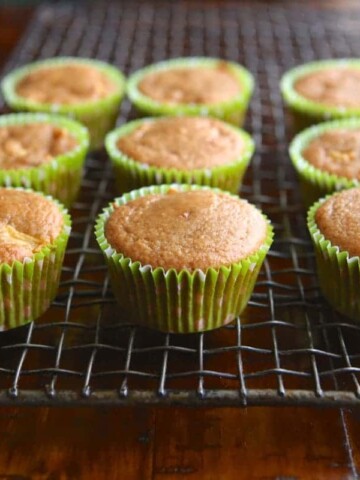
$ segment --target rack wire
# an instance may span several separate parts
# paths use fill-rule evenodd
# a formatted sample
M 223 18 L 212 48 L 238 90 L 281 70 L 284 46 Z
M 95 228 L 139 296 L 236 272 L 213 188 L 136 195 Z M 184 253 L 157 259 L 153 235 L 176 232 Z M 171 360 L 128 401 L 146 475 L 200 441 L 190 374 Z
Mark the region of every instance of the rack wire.
M 94 241 L 93 229 L 95 216 L 116 194 L 109 162 L 103 152 L 89 155 L 80 197 L 72 210 L 74 226 L 67 254 L 58 296 L 47 313 L 35 323 L 0 334 L 0 404 L 43 405 L 131 405 L 135 404 L 184 405 L 279 405 L 340 406 L 360 404 L 360 327 L 335 313 L 323 300 L 319 291 L 314 265 L 314 255 L 306 229 L 305 216 L 295 175 L 289 163 L 287 148 L 291 134 L 289 121 L 284 110 L 278 87 L 280 75 L 294 65 L 319 58 L 356 56 L 358 52 L 358 35 L 360 19 L 338 9 L 316 10 L 303 1 L 301 7 L 287 1 L 286 7 L 274 2 L 270 6 L 261 2 L 194 2 L 139 1 L 135 2 L 104 2 L 46 5 L 38 8 L 25 34 L 6 67 L 6 71 L 36 59 L 62 55 L 71 55 L 98 58 L 114 64 L 129 73 L 149 63 L 173 57 L 195 55 L 215 56 L 240 62 L 254 73 L 257 85 L 245 126 L 256 139 L 257 151 L 245 179 L 242 195 L 261 207 L 271 219 L 275 227 L 276 238 L 247 309 L 233 324 L 212 332 L 187 335 L 162 334 L 129 323 L 113 299 L 103 259 Z M 118 118 L 119 125 L 136 115 L 126 100 Z

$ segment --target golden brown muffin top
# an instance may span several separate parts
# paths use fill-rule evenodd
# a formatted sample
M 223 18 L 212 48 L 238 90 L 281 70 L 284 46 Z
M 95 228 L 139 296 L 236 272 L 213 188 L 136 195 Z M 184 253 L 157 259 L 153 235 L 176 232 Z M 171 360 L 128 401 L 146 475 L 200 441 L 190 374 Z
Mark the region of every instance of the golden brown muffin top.
M 329 173 L 344 177 L 351 179 L 360 179 L 360 129 L 331 129 L 315 138 L 306 146 L 302 152 L 302 156 L 311 164 L 315 167 Z
M 30 257 L 47 244 L 51 243 L 58 237 L 63 227 L 63 216 L 58 207 L 55 203 L 36 193 L 10 189 L 0 188 L 0 263 L 10 263 L 16 260 L 23 261 L 26 257 Z
M 30 100 L 40 103 L 46 103 L 64 105 L 69 105 L 102 99 L 114 92 L 115 86 L 111 79 L 103 72 L 95 67 L 87 65 L 70 63 L 70 64 L 60 65 L 48 67 L 40 67 L 26 75 L 20 80 L 16 87 L 17 94 Z
M 341 250 L 349 252 L 350 256 L 360 256 L 360 189 L 356 188 L 355 189 L 345 190 L 327 199 L 318 209 L 315 216 L 316 223 L 319 229 L 326 239 L 330 241 L 333 246 L 338 246 Z
M 360 69 L 352 67 L 326 67 L 326 68 L 308 73 L 300 77 L 294 84 L 294 89 L 303 96 L 308 99 L 325 105 L 332 106 L 349 108 L 360 107 Z
M 225 123 L 218 120 L 204 117 L 170 117 L 144 123 L 135 128 L 132 132 L 119 138 L 117 146 L 122 152 L 132 159 L 143 164 L 166 168 L 189 170 L 214 167 L 234 162 L 241 154 L 244 149 L 244 141 L 242 137 Z
M 260 248 L 267 236 L 267 222 L 256 208 L 244 200 L 222 193 L 218 193 L 208 190 L 198 190 L 183 192 L 171 190 L 166 194 L 152 194 L 136 199 L 116 208 L 107 221 L 105 228 L 105 236 L 112 247 L 118 252 L 144 265 L 150 265 L 155 268 L 162 267 L 166 270 L 171 268 L 193 270 L 198 269 L 205 270 L 209 267 L 227 266 L 252 254 Z
M 239 81 L 229 67 L 225 62 L 219 62 L 216 66 L 210 67 L 206 66 L 198 67 L 193 66 L 177 68 L 170 68 L 150 73 L 145 76 L 140 82 L 138 86 L 139 90 L 145 95 L 158 102 L 178 105 L 179 104 L 213 104 L 230 101 L 241 92 L 241 86 Z
M 77 145 L 76 139 L 66 130 L 55 125 L 43 123 L 2 126 L 0 128 L 0 169 L 5 169 L 28 168 L 35 167 L 49 162 L 58 156 L 74 149 Z

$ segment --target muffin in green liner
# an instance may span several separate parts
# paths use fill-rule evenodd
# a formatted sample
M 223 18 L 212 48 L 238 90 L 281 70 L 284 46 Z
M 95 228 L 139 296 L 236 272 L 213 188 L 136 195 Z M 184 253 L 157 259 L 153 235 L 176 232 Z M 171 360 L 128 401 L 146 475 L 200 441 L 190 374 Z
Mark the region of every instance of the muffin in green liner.
M 360 224 L 359 220 L 360 204 L 360 188 L 354 188 L 329 195 L 315 203 L 308 211 L 308 227 L 315 249 L 318 276 L 321 289 L 323 294 L 329 303 L 339 312 L 356 321 L 360 321 L 360 279 L 359 236 Z M 320 209 L 325 207 L 329 210 L 321 212 Z M 349 230 L 352 226 L 356 230 Z M 319 212 L 323 215 L 319 218 Z
M 152 116 L 181 115 L 210 116 L 215 117 L 236 125 L 242 125 L 254 87 L 253 77 L 249 71 L 240 65 L 232 62 L 213 58 L 197 57 L 189 57 L 170 60 L 151 65 L 140 70 L 131 75 L 127 84 L 127 92 L 131 101 L 141 113 Z M 216 96 L 210 100 L 206 99 L 211 89 L 204 78 L 200 83 L 194 100 L 190 96 L 188 101 L 176 99 L 171 101 L 158 99 L 145 94 L 141 89 L 142 82 L 151 75 L 166 72 L 174 71 L 175 69 L 180 70 L 200 69 L 205 70 L 221 69 L 228 72 L 234 80 L 234 94 L 229 98 L 216 100 Z M 168 92 L 177 94 L 186 85 L 194 86 L 196 78 L 188 79 L 185 74 L 184 82 L 182 78 L 174 84 L 169 86 Z M 229 88 L 221 82 L 215 87 L 220 91 L 229 92 Z
M 181 185 L 175 184 L 147 187 L 132 191 L 113 201 L 97 219 L 95 231 L 97 241 L 104 255 L 109 269 L 113 290 L 120 306 L 128 313 L 134 322 L 166 332 L 183 333 L 202 331 L 218 328 L 234 320 L 245 308 L 252 292 L 260 269 L 273 240 L 273 230 L 267 218 L 247 202 L 220 190 L 192 185 Z M 255 230 L 258 230 L 259 246 L 244 258 L 215 268 L 197 268 L 201 261 L 196 261 L 192 268 L 164 268 L 160 266 L 153 267 L 149 262 L 134 261 L 112 247 L 107 238 L 109 224 L 113 214 L 120 211 L 119 206 L 124 206 L 133 201 L 145 201 L 147 196 L 152 196 L 147 201 L 151 203 L 154 195 L 158 194 L 161 201 L 169 201 L 164 196 L 184 192 L 200 192 L 208 191 L 209 195 L 220 196 L 239 201 L 244 208 L 251 210 L 257 222 Z M 159 244 L 153 250 L 151 242 L 147 237 L 148 231 L 134 242 L 130 241 L 132 246 L 144 244 L 154 251 L 161 257 L 164 253 Z M 178 219 L 183 220 L 196 213 L 191 204 L 188 212 L 180 208 Z M 204 250 L 197 252 L 196 240 L 188 246 L 195 256 L 203 259 Z M 245 229 L 244 225 L 236 225 L 232 228 Z M 160 204 L 161 217 L 164 210 Z M 204 232 L 198 232 L 197 238 L 201 236 Z M 154 228 L 160 235 L 161 229 Z M 162 265 L 167 263 L 163 258 Z M 231 208 L 229 214 L 233 213 Z M 127 233 L 126 238 L 131 234 Z
M 360 119 L 353 119 L 337 120 L 320 124 L 309 128 L 294 137 L 290 145 L 289 150 L 290 157 L 299 177 L 303 198 L 306 205 L 310 206 L 318 199 L 328 194 L 336 191 L 354 187 L 359 185 L 360 157 L 357 158 L 358 154 L 357 141 L 360 146 Z M 325 153 L 337 155 L 338 159 L 334 157 L 334 161 L 338 163 L 338 168 L 331 170 L 328 165 L 319 168 L 308 161 L 304 156 L 304 151 L 316 141 L 323 139 L 328 142 L 324 147 L 329 152 L 321 152 L 321 160 L 324 164 L 324 159 Z M 331 143 L 323 137 L 326 135 L 337 135 Z M 355 138 L 347 138 L 353 135 L 359 136 L 359 139 Z M 331 173 L 335 171 L 342 174 Z
M 358 94 L 360 86 L 360 59 L 334 59 L 332 60 L 324 60 L 312 62 L 296 67 L 290 70 L 283 75 L 280 86 L 284 101 L 292 113 L 294 122 L 295 130 L 299 131 L 313 124 L 328 120 L 332 120 L 345 118 L 360 117 L 360 98 Z M 326 71 L 330 72 L 328 79 L 320 79 L 322 84 L 314 85 L 311 97 L 307 97 L 300 93 L 295 87 L 298 81 L 305 78 L 310 75 L 315 75 Z M 316 100 L 317 94 L 321 96 Z
M 114 127 L 121 102 L 125 93 L 125 79 L 123 74 L 116 68 L 98 60 L 70 57 L 59 57 L 46 60 L 38 61 L 17 69 L 5 76 L 1 84 L 2 92 L 6 102 L 13 110 L 18 111 L 56 113 L 70 117 L 82 123 L 88 128 L 91 140 L 90 145 L 93 150 L 102 147 L 106 133 Z M 81 84 L 78 74 L 65 72 L 60 79 L 51 79 L 53 83 L 50 87 L 50 95 L 54 92 L 61 96 L 56 100 L 48 100 L 42 101 L 36 98 L 32 98 L 19 94 L 18 89 L 21 84 L 28 76 L 38 72 L 46 72 L 64 67 L 79 68 L 85 67 L 101 74 L 109 83 L 109 93 L 102 91 L 97 98 L 90 85 L 91 80 L 85 75 Z M 31 85 L 35 92 L 42 92 L 48 78 L 38 80 L 38 84 Z M 66 88 L 56 90 L 53 86 L 59 87 L 61 82 L 66 82 Z M 60 97 L 67 92 L 72 95 L 71 99 Z M 80 91 L 82 83 L 84 91 Z M 75 95 L 80 95 L 77 101 Z
M 45 312 L 56 295 L 60 279 L 62 265 L 67 243 L 71 229 L 71 220 L 63 206 L 51 197 L 30 190 L 7 188 L 0 188 L 0 203 L 1 207 L 0 218 L 0 330 L 6 330 L 20 326 L 36 319 Z M 38 235 L 45 235 L 45 230 L 51 229 L 53 224 L 56 228 L 54 238 L 43 242 L 32 254 L 27 254 L 27 250 L 34 239 L 28 233 L 38 229 Z M 26 226 L 22 232 L 19 228 L 19 222 Z M 2 218 L 7 212 L 8 216 L 3 222 Z M 7 201 L 11 206 L 6 205 Z
M 56 198 L 69 207 L 77 197 L 80 187 L 84 163 L 89 144 L 88 130 L 76 121 L 58 115 L 38 113 L 20 113 L 0 116 L 0 151 L 2 147 L 1 129 L 4 127 L 29 126 L 33 127 L 37 125 L 50 125 L 58 128 L 69 134 L 75 144 L 71 149 L 55 156 L 49 161 L 33 166 L 25 161 L 18 167 L 15 162 L 14 168 L 2 168 L 2 158 L 0 158 L 0 186 L 6 186 L 30 188 L 37 191 L 41 191 Z M 6 159 L 6 149 L 1 154 L 7 161 L 7 166 L 12 163 L 11 155 Z M 17 149 L 22 148 L 20 143 L 13 146 L 16 155 Z M 34 137 L 34 142 L 41 143 L 42 139 Z M 29 154 L 35 155 L 31 150 Z M 13 143 L 13 139 L 9 139 Z
M 243 177 L 255 149 L 254 141 L 245 131 L 215 119 L 207 119 L 203 117 L 163 117 L 158 119 L 150 118 L 135 121 L 128 123 L 108 134 L 105 141 L 106 150 L 112 162 L 119 192 L 123 193 L 143 186 L 178 183 L 204 185 L 215 187 L 237 193 Z M 123 139 L 133 132 L 142 132 L 148 127 L 154 127 L 150 134 L 154 133 L 156 137 L 151 139 L 151 145 L 145 144 L 140 157 L 144 162 L 127 155 L 118 144 L 119 140 Z M 214 141 L 210 139 L 215 128 L 217 135 L 223 135 L 218 146 L 214 146 Z M 131 147 L 141 149 L 141 139 L 134 138 Z M 191 166 L 184 164 L 188 153 L 192 162 Z M 176 156 L 175 161 L 171 163 L 170 158 Z M 166 129 L 161 133 L 164 124 Z M 150 135 L 148 130 L 144 135 Z M 192 168 L 196 165 L 202 168 Z M 212 164 L 220 161 L 220 164 Z

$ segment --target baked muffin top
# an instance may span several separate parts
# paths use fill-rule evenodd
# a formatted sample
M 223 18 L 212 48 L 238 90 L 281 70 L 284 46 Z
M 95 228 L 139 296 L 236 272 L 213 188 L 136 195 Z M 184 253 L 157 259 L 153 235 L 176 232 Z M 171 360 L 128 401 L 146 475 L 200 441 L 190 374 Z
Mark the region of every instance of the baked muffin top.
M 65 129 L 52 124 L 42 123 L 33 123 L 31 124 L 22 124 L 3 126 L 0 127 L 0 169 L 15 169 L 36 167 L 49 162 L 56 157 L 74 149 L 78 144 L 75 138 Z
M 176 105 L 181 104 L 214 104 L 229 101 L 238 95 L 242 90 L 240 82 L 226 62 L 219 61 L 215 66 L 194 66 L 171 68 L 172 67 L 146 74 L 139 83 L 138 88 L 145 95 L 158 102 L 172 104 Z
M 360 256 L 360 188 L 345 190 L 328 198 L 318 209 L 315 215 L 315 220 L 318 227 L 321 232 L 334 246 L 338 246 L 342 250 L 348 252 L 350 256 Z
M 47 244 L 52 243 L 60 234 L 64 223 L 62 214 L 59 208 L 55 203 L 39 194 L 33 192 L 0 188 L 0 263 L 10 263 L 16 260 L 21 261 L 37 252 Z
M 302 151 L 302 156 L 313 166 L 326 172 L 351 179 L 360 179 L 360 129 L 331 129 L 314 138 Z
M 205 270 L 209 267 L 226 266 L 245 258 L 259 249 L 266 239 L 267 233 L 267 222 L 258 210 L 246 201 L 229 195 L 208 190 L 195 190 L 183 192 L 171 190 L 166 194 L 149 194 L 131 201 L 114 209 L 105 226 L 105 236 L 110 245 L 118 252 L 144 265 L 150 265 L 154 268 L 162 267 L 166 270 L 173 268 L 177 270 L 186 269 L 191 271 L 197 269 Z
M 325 105 L 348 108 L 353 108 L 360 107 L 360 68 L 345 66 L 337 67 L 325 67 L 322 69 L 310 72 L 297 79 L 294 85 L 294 89 L 305 98 Z
M 70 105 L 102 99 L 114 92 L 116 87 L 113 81 L 103 72 L 98 68 L 88 65 L 73 63 L 69 63 L 48 67 L 39 67 L 24 76 L 16 85 L 16 93 L 25 98 L 40 103 L 44 103 L 64 105 Z
M 244 139 L 233 129 L 223 122 L 215 119 L 203 117 L 169 117 L 142 123 L 129 133 L 119 138 L 117 142 L 118 149 L 130 158 L 141 163 L 158 167 L 189 170 L 214 167 L 234 162 L 241 154 L 245 147 Z

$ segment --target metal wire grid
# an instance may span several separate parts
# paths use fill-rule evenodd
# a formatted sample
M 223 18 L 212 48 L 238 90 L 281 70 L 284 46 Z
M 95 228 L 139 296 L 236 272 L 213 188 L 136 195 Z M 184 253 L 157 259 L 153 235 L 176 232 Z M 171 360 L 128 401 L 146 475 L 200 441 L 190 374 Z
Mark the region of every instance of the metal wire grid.
M 246 126 L 256 140 L 257 152 L 247 175 L 242 194 L 263 208 L 275 225 L 276 239 L 245 314 L 233 324 L 213 332 L 182 336 L 158 333 L 127 323 L 112 297 L 104 264 L 94 241 L 93 228 L 95 216 L 115 195 L 110 165 L 103 153 L 88 157 L 81 195 L 72 212 L 74 224 L 58 297 L 49 311 L 37 322 L 16 330 L 2 333 L 0 339 L 0 404 L 118 404 L 255 405 L 265 404 L 337 406 L 359 404 L 360 328 L 334 313 L 323 301 L 318 289 L 312 249 L 306 232 L 305 215 L 298 192 L 298 185 L 286 154 L 290 134 L 278 88 L 281 73 L 295 64 L 318 58 L 356 55 L 358 44 L 356 34 L 360 21 L 348 13 L 328 10 L 323 12 L 294 5 L 268 7 L 259 1 L 240 5 L 232 2 L 199 6 L 195 3 L 150 2 L 144 1 L 47 6 L 38 9 L 22 41 L 12 56 L 6 70 L 35 59 L 63 55 L 89 56 L 114 63 L 127 73 L 152 62 L 172 57 L 192 55 L 216 56 L 242 62 L 254 73 L 257 85 Z M 128 102 L 124 102 L 119 119 L 120 124 L 135 115 Z

